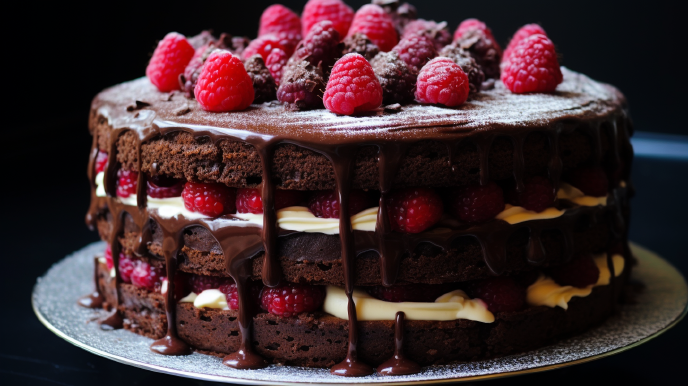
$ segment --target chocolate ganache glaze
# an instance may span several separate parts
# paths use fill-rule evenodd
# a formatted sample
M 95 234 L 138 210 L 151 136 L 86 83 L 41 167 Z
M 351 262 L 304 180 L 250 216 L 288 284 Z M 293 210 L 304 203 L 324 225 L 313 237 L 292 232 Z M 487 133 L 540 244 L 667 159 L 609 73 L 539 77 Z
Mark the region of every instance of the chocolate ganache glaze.
M 373 368 L 357 359 L 357 318 L 353 295 L 356 256 L 369 250 L 379 253 L 383 285 L 396 283 L 400 258 L 421 243 L 430 243 L 445 249 L 458 237 L 474 237 L 481 245 L 486 264 L 495 276 L 504 273 L 507 238 L 524 227 L 529 231 L 528 263 L 539 266 L 546 258 L 540 236 L 543 231 L 561 231 L 567 251 L 573 251 L 573 228 L 579 219 L 607 215 L 590 207 L 556 204 L 568 210 L 558 218 L 510 224 L 502 220 L 476 225 L 459 225 L 441 233 L 402 234 L 391 231 L 386 204 L 402 159 L 411 145 L 423 141 L 436 141 L 444 144 L 449 155 L 448 168 L 452 169 L 461 144 L 467 141 L 477 146 L 480 162 L 480 184 L 487 184 L 490 178 L 488 155 L 496 137 L 509 137 L 513 144 L 513 176 L 519 191 L 523 188 L 525 161 L 523 146 L 528 133 L 540 132 L 548 138 L 550 154 L 548 176 L 556 190 L 562 173 L 559 136 L 579 129 L 589 136 L 593 147 L 593 162 L 605 167 L 613 188 L 606 209 L 615 219 L 611 232 L 621 245 L 626 245 L 630 165 L 632 154 L 629 138 L 633 131 L 626 110 L 625 98 L 614 87 L 593 81 L 581 74 L 562 68 L 564 81 L 553 94 L 512 94 L 498 81 L 493 89 L 479 93 L 457 109 L 415 104 L 393 109 L 382 109 L 362 116 L 339 116 L 323 109 L 299 112 L 289 111 L 277 103 L 253 105 L 244 111 L 221 113 L 206 112 L 180 92 L 161 93 L 145 78 L 121 84 L 101 92 L 92 103 L 90 128 L 94 136 L 88 171 L 92 189 L 92 198 L 86 221 L 94 229 L 98 216 L 110 211 L 113 226 L 109 236 L 118 287 L 121 281 L 118 265 L 120 246 L 116 239 L 124 232 L 124 214 L 131 216 L 140 231 L 135 248 L 136 255 L 147 256 L 151 237 L 150 221 L 155 221 L 164 234 L 162 246 L 167 274 L 166 303 L 167 335 L 150 346 L 153 351 L 170 356 L 190 353 L 190 347 L 176 335 L 174 279 L 184 231 L 192 227 L 204 227 L 221 246 L 226 266 L 238 289 L 241 349 L 225 358 L 224 364 L 237 368 L 260 368 L 267 363 L 254 352 L 251 337 L 252 309 L 247 286 L 252 273 L 252 259 L 264 253 L 262 280 L 266 286 L 277 286 L 283 277 L 276 249 L 277 237 L 291 233 L 278 229 L 274 204 L 275 181 L 271 176 L 273 155 L 278 145 L 291 144 L 319 153 L 332 164 L 340 204 L 339 235 L 348 301 L 349 339 L 346 360 L 331 369 L 332 374 L 355 376 L 373 374 Z M 259 156 L 262 172 L 260 184 L 263 206 L 263 226 L 229 215 L 214 219 L 189 219 L 181 215 L 165 219 L 146 206 L 146 173 L 142 172 L 141 144 L 179 130 L 216 144 L 222 140 L 241 141 L 253 147 Z M 352 188 L 356 151 L 365 145 L 377 147 L 380 199 L 375 232 L 352 231 L 347 195 Z M 124 205 L 116 196 L 118 138 L 129 131 L 135 133 L 138 177 L 137 206 Z M 389 364 L 379 368 L 380 373 L 401 374 L 417 371 L 417 365 L 404 359 L 402 351 L 404 317 L 402 312 L 396 319 L 396 354 Z M 109 159 L 106 166 L 104 183 L 107 197 L 96 196 L 95 161 L 103 135 L 107 136 Z M 114 306 L 112 315 L 101 323 L 114 328 L 121 328 L 122 320 Z M 79 303 L 85 306 L 100 307 L 103 297 L 96 293 Z M 602 132 L 609 141 L 607 158 L 602 157 Z M 624 246 L 624 255 L 631 255 Z

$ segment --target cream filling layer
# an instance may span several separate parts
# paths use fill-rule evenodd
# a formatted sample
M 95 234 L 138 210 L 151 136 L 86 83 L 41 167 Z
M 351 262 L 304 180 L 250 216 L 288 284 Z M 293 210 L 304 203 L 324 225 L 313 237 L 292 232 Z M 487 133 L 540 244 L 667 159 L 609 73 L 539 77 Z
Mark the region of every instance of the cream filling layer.
M 611 272 L 607 264 L 607 254 L 594 255 L 594 260 L 599 270 L 599 275 L 597 283 L 584 288 L 578 288 L 571 286 L 562 286 L 558 284 L 551 278 L 541 274 L 537 281 L 528 287 L 526 300 L 529 305 L 536 306 L 560 307 L 564 309 L 568 309 L 568 304 L 573 297 L 588 297 L 594 287 L 606 285 L 610 283 Z M 616 278 L 624 271 L 625 261 L 621 255 L 615 254 L 612 258 L 614 269 L 614 274 Z
M 339 233 L 339 218 L 319 218 L 312 214 L 307 207 L 299 206 L 293 206 L 277 210 L 277 223 L 280 228 L 294 231 L 311 233 L 315 232 L 333 235 Z M 378 207 L 373 207 L 351 216 L 351 225 L 354 230 L 367 231 L 374 231 L 376 224 Z M 263 214 L 255 214 L 248 213 L 244 214 L 236 214 L 235 216 L 256 224 L 262 225 L 263 219 Z
M 567 183 L 563 182 L 560 184 L 560 188 L 557 193 L 557 198 L 561 199 L 565 199 L 570 201 L 580 206 L 596 206 L 600 205 L 605 206 L 607 205 L 607 196 L 599 197 L 589 196 L 585 195 L 582 191 L 575 187 Z
M 106 195 L 105 189 L 104 186 L 104 172 L 98 172 L 96 176 L 94 181 L 96 185 L 96 196 L 99 197 L 105 197 Z
M 183 303 L 193 303 L 194 307 L 199 308 L 209 308 L 226 310 L 230 310 L 225 294 L 217 289 L 207 289 L 198 294 L 192 292 L 177 302 Z
M 353 296 L 356 307 L 357 320 L 362 321 L 385 320 L 394 320 L 397 312 L 404 311 L 406 320 L 418 320 L 445 321 L 461 319 L 471 320 L 486 323 L 494 322 L 494 316 L 480 299 L 470 299 L 462 290 L 456 290 L 441 296 L 434 302 L 388 302 L 377 299 L 362 290 L 354 290 Z M 334 286 L 328 286 L 323 308 L 325 312 L 341 319 L 348 319 L 348 300 L 344 289 Z
M 519 223 L 532 220 L 550 219 L 559 217 L 563 215 L 565 211 L 563 210 L 559 210 L 553 207 L 548 208 L 541 212 L 535 212 L 519 206 L 513 206 L 507 203 L 504 210 L 495 217 L 497 219 L 503 220 L 513 225 Z

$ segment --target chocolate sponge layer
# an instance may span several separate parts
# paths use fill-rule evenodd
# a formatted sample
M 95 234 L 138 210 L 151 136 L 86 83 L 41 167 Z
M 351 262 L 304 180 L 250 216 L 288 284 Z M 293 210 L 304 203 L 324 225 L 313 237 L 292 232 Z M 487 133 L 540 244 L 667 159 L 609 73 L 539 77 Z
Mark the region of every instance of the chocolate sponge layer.
M 626 269 L 616 282 L 614 294 L 612 286 L 596 287 L 589 297 L 575 298 L 569 303 L 569 310 L 541 306 L 508 313 L 496 313 L 496 322 L 488 324 L 465 320 L 447 321 L 407 321 L 404 332 L 404 350 L 407 357 L 422 365 L 440 364 L 489 358 L 520 352 L 542 346 L 562 337 L 581 331 L 600 323 L 612 313 L 612 302 L 619 298 L 630 271 Z M 320 312 L 305 314 L 290 318 L 283 318 L 261 311 L 253 319 L 253 340 L 256 351 L 270 362 L 313 367 L 329 367 L 344 359 L 347 349 L 348 321 Z M 177 325 L 179 337 L 201 352 L 222 355 L 236 351 L 239 347 L 241 338 L 237 319 L 238 310 L 197 309 L 190 303 L 177 304 Z M 137 288 L 129 284 L 122 284 L 122 304 L 119 308 L 125 316 L 125 328 L 152 338 L 161 338 L 166 332 L 166 320 L 162 295 Z M 359 331 L 358 355 L 366 364 L 377 365 L 393 356 L 394 340 L 394 321 L 363 321 L 358 323 Z M 112 293 L 114 283 L 108 279 L 107 267 L 99 264 L 101 279 L 99 284 L 101 291 Z

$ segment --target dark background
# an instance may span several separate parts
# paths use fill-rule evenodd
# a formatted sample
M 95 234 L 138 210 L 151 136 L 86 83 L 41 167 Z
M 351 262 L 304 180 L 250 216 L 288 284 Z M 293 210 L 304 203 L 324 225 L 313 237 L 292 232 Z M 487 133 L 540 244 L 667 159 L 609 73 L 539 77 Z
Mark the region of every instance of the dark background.
M 1 191 L 3 264 L 1 285 L 5 303 L 0 321 L 0 377 L 4 384 L 150 384 L 164 381 L 168 384 L 199 384 L 203 382 L 161 375 L 127 366 L 92 355 L 59 339 L 42 326 L 31 311 L 30 292 L 36 278 L 62 257 L 98 238 L 82 222 L 90 199 L 85 165 L 91 140 L 86 126 L 91 98 L 103 88 L 144 75 L 148 60 L 159 39 L 171 30 L 192 36 L 203 29 L 255 37 L 261 12 L 271 1 L 224 1 L 144 3 L 140 2 L 94 2 L 86 6 L 72 6 L 62 1 L 43 6 L 30 2 L 4 7 L 5 32 L 3 84 L 5 89 L 2 136 L 0 140 L 4 182 Z M 687 99 L 685 11 L 676 8 L 676 2 L 580 1 L 573 3 L 542 1 L 456 1 L 420 0 L 414 2 L 422 18 L 448 21 L 452 32 L 461 20 L 473 16 L 487 22 L 502 46 L 523 23 L 540 22 L 562 55 L 562 65 L 617 86 L 629 99 L 636 130 L 649 132 L 688 134 L 684 110 Z M 688 256 L 679 241 L 687 236 L 685 196 L 688 186 L 688 162 L 640 156 L 636 158 L 633 177 L 638 189 L 630 238 L 660 253 L 683 271 L 688 273 Z M 568 384 L 624 382 L 669 383 L 681 378 L 686 364 L 685 346 L 688 342 L 688 323 L 684 323 L 643 347 L 603 360 L 558 371 L 509 379 L 507 383 Z M 300 13 L 306 0 L 281 2 Z M 347 1 L 355 10 L 366 1 Z

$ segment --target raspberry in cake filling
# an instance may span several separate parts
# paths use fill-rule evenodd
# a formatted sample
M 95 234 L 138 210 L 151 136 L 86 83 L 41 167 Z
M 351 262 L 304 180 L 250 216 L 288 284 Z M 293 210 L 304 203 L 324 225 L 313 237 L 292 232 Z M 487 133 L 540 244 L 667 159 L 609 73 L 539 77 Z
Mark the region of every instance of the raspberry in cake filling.
M 633 265 L 627 243 L 632 129 L 625 100 L 618 90 L 560 66 L 553 39 L 540 25 L 529 24 L 518 30 L 504 52 L 488 25 L 477 19 L 463 20 L 452 37 L 445 22 L 419 19 L 412 5 L 376 1 L 355 11 L 340 0 L 309 0 L 300 14 L 278 4 L 263 11 L 256 39 L 204 33 L 190 39 L 173 32 L 161 39 L 142 78 L 104 90 L 93 100 L 90 127 L 94 139 L 89 168 L 92 192 L 87 222 L 108 245 L 95 262 L 96 293 L 80 300 L 80 305 L 110 310 L 102 326 L 127 329 L 154 339 L 150 350 L 163 355 L 186 355 L 195 350 L 221 356 L 225 365 L 239 369 L 255 369 L 274 364 L 328 368 L 333 375 L 350 376 L 412 374 L 425 366 L 489 358 L 526 351 L 600 323 L 613 313 Z

